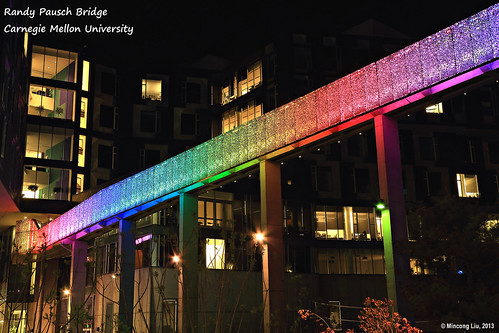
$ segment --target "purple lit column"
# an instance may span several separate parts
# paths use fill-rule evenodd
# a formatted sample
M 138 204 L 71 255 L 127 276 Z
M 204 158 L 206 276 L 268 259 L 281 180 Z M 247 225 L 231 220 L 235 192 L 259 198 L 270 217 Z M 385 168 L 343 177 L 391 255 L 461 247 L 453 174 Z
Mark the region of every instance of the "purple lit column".
M 265 160 L 260 163 L 260 183 L 261 205 L 261 231 L 264 235 L 264 249 L 262 261 L 263 266 L 262 270 L 264 313 L 264 333 L 277 332 L 284 332 L 286 320 L 286 307 L 284 287 L 284 253 L 283 230 L 282 200 L 281 195 L 281 180 L 280 165 Z
M 119 222 L 119 241 L 118 245 L 119 263 L 119 316 L 120 324 L 127 327 L 127 332 L 131 332 L 133 325 L 134 288 L 135 272 L 135 240 L 132 234 L 133 222 L 122 219 Z
M 179 332 L 193 332 L 197 331 L 198 305 L 198 249 L 199 245 L 198 238 L 198 230 L 197 213 L 198 201 L 197 196 L 186 193 L 181 193 L 179 197 L 179 249 L 181 254 L 179 286 L 179 305 L 178 309 L 179 325 Z
M 74 240 L 72 241 L 71 258 L 71 270 L 70 283 L 71 287 L 68 311 L 74 315 L 80 313 L 80 309 L 84 306 L 85 300 L 86 272 L 86 268 L 85 264 L 87 259 L 87 252 L 88 246 L 86 242 Z M 77 332 L 78 328 L 77 325 L 79 321 L 75 319 L 71 320 L 71 332 Z
M 380 198 L 387 204 L 387 209 L 383 211 L 383 237 L 386 268 L 387 289 L 388 297 L 394 300 L 395 307 L 395 311 L 399 311 L 403 316 L 410 316 L 405 299 L 402 291 L 402 287 L 407 280 L 409 272 L 409 260 L 407 256 L 401 254 L 398 248 L 398 244 L 402 242 L 407 242 L 407 231 L 406 216 L 404 200 L 401 159 L 400 154 L 399 137 L 397 121 L 384 115 L 377 115 L 374 119 L 375 123 L 375 127 Z

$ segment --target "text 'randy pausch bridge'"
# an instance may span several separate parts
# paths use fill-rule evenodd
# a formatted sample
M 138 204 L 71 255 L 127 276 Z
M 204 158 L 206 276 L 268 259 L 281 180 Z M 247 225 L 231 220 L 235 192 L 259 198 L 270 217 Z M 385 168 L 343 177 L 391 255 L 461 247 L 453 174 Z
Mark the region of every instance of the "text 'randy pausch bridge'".
M 361 69 L 354 72 L 228 132 L 214 138 L 152 167 L 101 190 L 37 231 L 39 238 L 43 235 L 50 246 L 69 237 L 77 239 L 120 218 L 125 218 L 184 192 L 192 190 L 256 164 L 266 155 L 291 145 L 300 145 L 313 141 L 315 137 L 328 135 L 341 130 L 342 123 L 354 121 L 360 123 L 373 119 L 373 113 L 386 114 L 398 108 L 498 68 L 499 64 L 499 3 Z

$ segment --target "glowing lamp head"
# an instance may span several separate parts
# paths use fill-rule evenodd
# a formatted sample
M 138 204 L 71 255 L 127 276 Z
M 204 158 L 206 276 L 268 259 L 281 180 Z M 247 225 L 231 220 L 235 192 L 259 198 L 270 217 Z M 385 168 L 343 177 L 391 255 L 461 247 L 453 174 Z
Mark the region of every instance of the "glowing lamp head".
M 174 255 L 172 259 L 174 263 L 178 264 L 180 261 L 180 257 L 178 255 Z
M 66 295 L 66 296 L 70 294 L 70 290 L 68 289 L 64 289 L 66 290 L 63 290 L 64 295 Z
M 382 210 L 386 208 L 386 206 L 384 202 L 380 202 L 376 204 L 376 208 L 380 210 Z
M 465 273 L 461 270 L 459 270 L 456 272 L 460 275 L 463 275 Z
M 256 241 L 260 243 L 263 242 L 264 238 L 264 237 L 263 233 L 259 232 L 257 233 L 256 233 L 254 237 Z

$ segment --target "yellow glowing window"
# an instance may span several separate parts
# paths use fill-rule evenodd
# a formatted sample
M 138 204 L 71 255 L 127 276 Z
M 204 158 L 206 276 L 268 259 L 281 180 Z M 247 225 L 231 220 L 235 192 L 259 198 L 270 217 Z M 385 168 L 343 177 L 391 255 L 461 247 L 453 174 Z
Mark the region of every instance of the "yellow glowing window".
M 84 175 L 82 174 L 77 174 L 76 192 L 76 194 L 77 194 L 83 191 L 84 181 Z
M 162 89 L 161 91 L 162 82 L 161 80 L 157 80 L 143 79 L 142 82 L 142 99 L 144 99 L 156 101 L 161 101 L 162 99 Z
M 28 49 L 28 40 L 29 36 L 28 32 L 25 32 L 24 37 L 24 56 L 27 57 Z
M 85 152 L 86 140 L 86 136 L 82 135 L 80 135 L 79 138 L 78 157 L 78 166 L 80 167 L 84 167 L 85 165 Z
M 443 107 L 441 102 L 437 104 L 436 104 L 426 107 L 426 113 L 442 114 L 443 112 Z
M 89 89 L 89 76 L 90 66 L 88 61 L 83 61 L 83 69 L 82 86 L 82 90 L 84 91 L 88 91 Z
M 87 121 L 88 103 L 88 99 L 84 97 L 81 98 L 80 109 L 80 127 L 83 128 L 87 128 Z
M 457 174 L 457 181 L 458 193 L 459 197 L 472 197 L 476 198 L 480 196 L 480 193 L 478 187 L 477 175 L 473 174 Z
M 215 269 L 224 269 L 225 263 L 225 245 L 223 239 L 212 239 L 208 238 L 206 241 L 206 248 L 205 246 L 206 254 L 206 268 Z

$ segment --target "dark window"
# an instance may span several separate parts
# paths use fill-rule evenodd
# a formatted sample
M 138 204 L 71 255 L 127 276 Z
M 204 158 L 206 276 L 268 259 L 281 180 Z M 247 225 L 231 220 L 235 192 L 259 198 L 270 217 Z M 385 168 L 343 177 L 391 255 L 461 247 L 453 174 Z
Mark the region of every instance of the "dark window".
M 101 127 L 112 128 L 114 128 L 114 108 L 110 106 L 105 105 L 101 105 L 100 108 L 100 114 L 99 123 Z
M 358 136 L 354 136 L 347 139 L 347 143 L 348 153 L 351 156 L 361 156 L 363 155 L 362 148 L 362 142 L 361 140 L 362 138 L 359 134 Z
M 111 169 L 112 167 L 113 154 L 111 146 L 102 145 L 98 145 L 98 167 Z
M 186 102 L 189 103 L 195 103 L 199 104 L 201 101 L 201 85 L 198 83 L 187 83 L 186 86 Z
M 141 111 L 140 122 L 140 131 L 143 132 L 153 133 L 156 132 L 156 112 L 154 111 Z
M 370 184 L 369 169 L 354 169 L 354 186 L 355 192 L 360 193 L 368 193 L 370 190 Z
M 435 158 L 435 152 L 433 138 L 425 137 L 421 137 L 419 138 L 420 148 L 420 155 L 422 160 L 434 160 Z
M 181 134 L 184 135 L 195 135 L 196 133 L 196 115 L 194 114 L 183 113 L 181 116 Z
M 151 150 L 145 149 L 144 152 L 144 167 L 146 167 L 154 165 L 160 162 L 160 151 L 158 150 Z
M 492 163 L 499 164 L 499 141 L 494 141 L 496 142 L 488 142 L 488 144 L 490 163 Z
M 413 143 L 412 134 L 410 131 L 400 131 L 399 141 L 400 147 L 400 151 L 402 163 L 412 163 L 413 161 L 414 151 L 414 147 Z M 369 142 L 375 142 L 375 138 L 373 137 L 374 138 L 369 138 L 368 141 Z M 368 147 L 369 147 L 369 143 L 368 143 Z M 371 160 L 374 161 L 376 160 Z
M 317 190 L 320 191 L 333 191 L 333 179 L 332 175 L 331 168 L 327 167 L 317 167 Z
M 102 72 L 101 77 L 101 92 L 107 94 L 114 95 L 115 93 L 115 75 L 110 73 L 104 72 Z
M 427 174 L 428 184 L 428 193 L 430 196 L 441 195 L 442 195 L 442 177 L 440 173 L 438 172 L 430 172 Z

